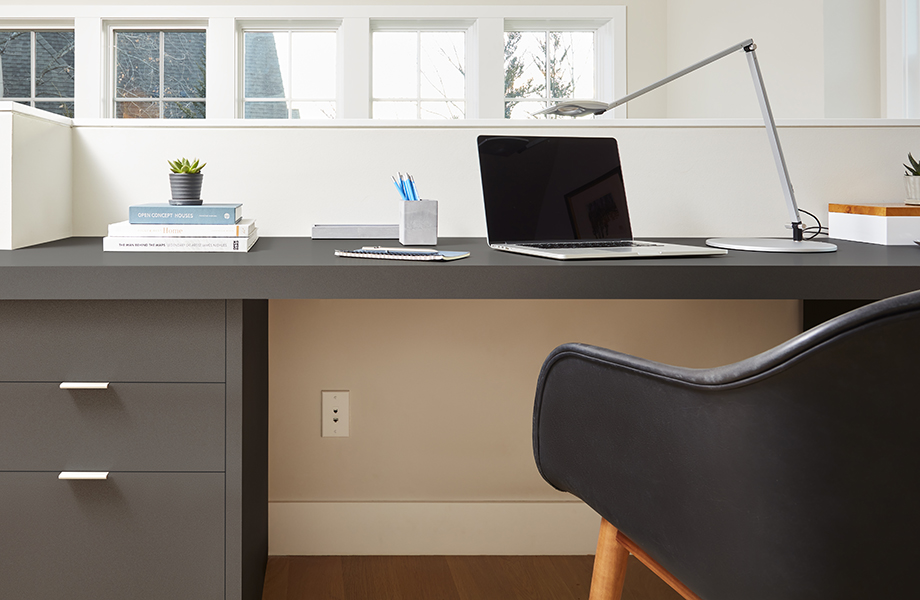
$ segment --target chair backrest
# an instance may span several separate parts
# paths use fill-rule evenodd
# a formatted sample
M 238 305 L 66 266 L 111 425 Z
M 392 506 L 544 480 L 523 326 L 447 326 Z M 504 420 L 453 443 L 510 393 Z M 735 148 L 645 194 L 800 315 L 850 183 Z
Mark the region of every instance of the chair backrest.
M 676 368 L 588 346 L 569 345 L 558 348 L 546 361 L 538 386 L 534 425 L 535 456 L 542 475 L 552 484 L 581 498 L 705 600 L 790 600 L 914 596 L 912 574 L 920 559 L 920 291 L 865 306 L 815 328 L 770 351 L 733 365 L 703 370 Z

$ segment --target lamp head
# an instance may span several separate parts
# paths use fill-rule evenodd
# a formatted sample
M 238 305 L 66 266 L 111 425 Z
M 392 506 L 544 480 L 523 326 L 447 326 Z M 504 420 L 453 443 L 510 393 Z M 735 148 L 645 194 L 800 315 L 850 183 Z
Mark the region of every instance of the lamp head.
M 540 114 L 579 117 L 590 114 L 599 115 L 609 110 L 610 105 L 603 102 L 587 100 L 579 101 L 562 102 L 535 113 L 533 115 L 542 115 Z

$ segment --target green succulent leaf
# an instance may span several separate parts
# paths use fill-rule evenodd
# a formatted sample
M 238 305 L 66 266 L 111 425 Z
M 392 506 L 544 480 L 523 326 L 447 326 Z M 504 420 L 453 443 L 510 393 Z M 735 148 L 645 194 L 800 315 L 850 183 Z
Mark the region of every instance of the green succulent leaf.
M 200 160 L 196 158 L 193 163 L 186 158 L 182 158 L 172 161 L 167 161 L 173 173 L 187 173 L 192 174 L 199 173 L 206 163 L 199 164 Z

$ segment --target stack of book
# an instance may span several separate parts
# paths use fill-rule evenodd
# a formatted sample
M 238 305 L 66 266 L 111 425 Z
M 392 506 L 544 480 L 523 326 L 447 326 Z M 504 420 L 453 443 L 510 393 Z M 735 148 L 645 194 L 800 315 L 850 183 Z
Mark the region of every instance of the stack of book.
M 103 240 L 103 251 L 175 252 L 247 252 L 258 239 L 258 231 L 254 219 L 242 219 L 242 204 L 205 204 L 194 206 L 183 206 L 160 203 L 130 206 L 128 220 L 108 225 L 108 234 Z

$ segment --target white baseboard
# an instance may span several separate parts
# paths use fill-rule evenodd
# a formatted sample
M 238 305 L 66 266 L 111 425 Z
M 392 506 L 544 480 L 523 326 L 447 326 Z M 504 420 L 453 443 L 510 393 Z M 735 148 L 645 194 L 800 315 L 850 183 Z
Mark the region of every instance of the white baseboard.
M 600 516 L 581 502 L 350 502 L 336 503 L 314 502 L 269 502 L 269 555 L 585 555 L 595 553 Z

